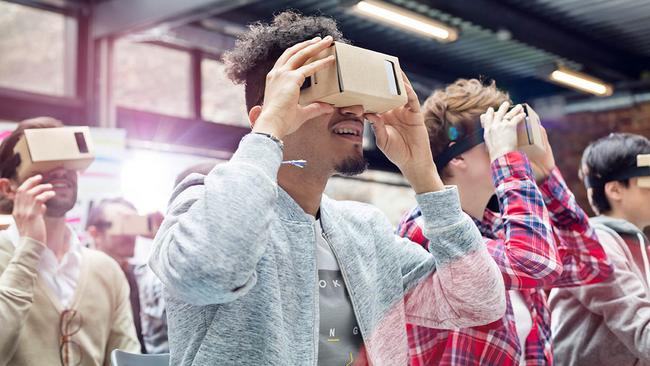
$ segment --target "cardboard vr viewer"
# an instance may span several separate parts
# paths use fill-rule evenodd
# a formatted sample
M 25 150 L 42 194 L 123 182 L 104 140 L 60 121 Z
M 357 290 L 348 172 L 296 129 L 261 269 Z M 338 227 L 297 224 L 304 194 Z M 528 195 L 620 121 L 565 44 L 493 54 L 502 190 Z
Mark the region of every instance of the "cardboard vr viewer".
M 524 111 L 526 114 L 525 120 L 520 123 L 517 128 L 518 146 L 518 150 L 522 151 L 532 158 L 538 156 L 545 154 L 545 144 L 543 138 L 541 127 L 541 122 L 539 117 L 533 109 L 528 104 L 523 104 Z
M 335 55 L 335 63 L 306 79 L 302 87 L 299 102 L 303 106 L 317 101 L 331 104 L 337 107 L 343 107 L 355 105 L 363 105 L 366 113 L 382 113 L 404 105 L 407 101 L 406 91 L 398 58 L 388 55 L 339 42 L 335 42 L 332 46 L 320 53 L 308 62 L 312 62 L 331 55 Z
M 16 168 L 16 173 L 20 182 L 38 173 L 46 172 L 59 167 L 63 167 L 70 170 L 83 171 L 92 163 L 95 157 L 94 148 L 89 127 L 57 127 L 55 128 L 29 129 L 24 130 L 24 136 L 19 140 L 14 149 L 14 153 L 19 156 L 19 162 Z
M 152 237 L 155 233 L 154 223 L 151 215 L 137 215 L 131 214 L 127 215 L 117 213 L 106 218 L 111 224 L 107 231 L 108 235 L 117 235 L 140 236 Z
M 641 155 L 637 155 L 637 166 L 640 167 L 650 167 L 650 154 L 645 154 Z M 638 186 L 642 188 L 650 188 L 650 176 L 645 176 L 643 177 L 639 177 L 638 180 Z

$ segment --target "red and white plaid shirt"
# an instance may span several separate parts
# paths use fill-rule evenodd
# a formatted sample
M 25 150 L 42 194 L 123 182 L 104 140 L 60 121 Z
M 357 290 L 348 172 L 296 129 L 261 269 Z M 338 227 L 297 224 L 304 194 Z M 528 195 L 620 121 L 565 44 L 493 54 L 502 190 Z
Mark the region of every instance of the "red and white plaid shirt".
M 611 274 L 612 268 L 583 210 L 579 207 L 556 167 L 549 176 L 539 187 L 535 183 L 529 162 L 525 155 L 518 152 L 512 152 L 495 160 L 492 165 L 492 175 L 501 212 L 497 213 L 487 210 L 482 221 L 474 220 L 484 238 L 489 251 L 501 269 L 507 290 L 519 290 L 528 306 L 533 322 L 532 330 L 526 340 L 525 353 L 526 365 L 553 365 L 550 315 L 544 288 L 582 285 L 602 281 Z M 519 365 L 522 351 L 516 330 L 511 300 L 507 297 L 507 312 L 502 319 L 488 325 L 451 331 L 434 329 L 407 324 L 412 365 Z M 417 207 L 404 217 L 398 228 L 398 234 L 426 247 L 429 243 L 422 233 L 421 214 Z

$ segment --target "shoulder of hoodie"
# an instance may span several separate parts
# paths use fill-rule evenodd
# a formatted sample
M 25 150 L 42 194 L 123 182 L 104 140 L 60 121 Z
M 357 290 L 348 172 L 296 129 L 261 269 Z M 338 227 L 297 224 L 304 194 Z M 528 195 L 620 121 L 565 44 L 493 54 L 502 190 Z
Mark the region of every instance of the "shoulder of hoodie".
M 608 255 L 612 255 L 627 256 L 626 254 L 628 251 L 627 245 L 619 234 L 614 230 L 607 226 L 603 224 L 597 223 L 592 223 L 592 226 L 594 229 L 599 242 L 605 250 Z

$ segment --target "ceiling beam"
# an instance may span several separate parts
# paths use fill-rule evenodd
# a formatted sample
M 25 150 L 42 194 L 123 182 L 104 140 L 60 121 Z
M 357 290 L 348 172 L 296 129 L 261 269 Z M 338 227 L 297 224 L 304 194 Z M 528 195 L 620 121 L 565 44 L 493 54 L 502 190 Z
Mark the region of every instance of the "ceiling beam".
M 93 9 L 93 21 L 92 34 L 94 38 L 124 35 L 128 33 L 140 31 L 163 25 L 170 29 L 233 10 L 260 0 L 122 0 L 111 0 L 96 4 Z
M 583 64 L 589 71 L 596 73 L 600 76 L 612 80 L 638 79 L 642 71 L 649 61 L 623 50 L 618 50 L 582 36 L 563 28 L 561 24 L 555 24 L 547 19 L 543 19 L 494 0 L 472 0 L 471 5 L 461 1 L 431 0 L 426 1 L 420 0 L 417 2 L 469 21 L 493 31 L 505 29 L 512 33 L 513 38 L 530 45 Z
M 133 42 L 150 43 L 175 46 L 181 49 L 192 50 L 199 50 L 212 56 L 219 57 L 226 51 L 233 48 L 235 44 L 235 37 L 208 30 L 199 26 L 193 25 L 186 25 L 163 31 L 156 27 L 143 32 L 139 32 L 128 35 L 126 39 Z

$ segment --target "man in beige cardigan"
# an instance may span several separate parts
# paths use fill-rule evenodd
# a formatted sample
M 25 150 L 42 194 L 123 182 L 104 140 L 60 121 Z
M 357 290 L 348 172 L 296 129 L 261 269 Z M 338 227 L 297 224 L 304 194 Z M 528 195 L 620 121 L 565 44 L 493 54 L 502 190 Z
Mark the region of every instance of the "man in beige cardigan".
M 110 352 L 115 348 L 135 352 L 139 351 L 129 300 L 129 288 L 125 277 L 116 262 L 103 253 L 83 247 L 72 230 L 65 222 L 65 215 L 75 205 L 77 192 L 77 172 L 59 168 L 30 177 L 23 182 L 17 181 L 14 167 L 7 163 L 13 156 L 13 148 L 26 129 L 62 127 L 61 122 L 50 118 L 38 118 L 21 122 L 18 127 L 0 146 L 0 193 L 3 195 L 0 210 L 13 213 L 15 223 L 0 234 L 0 365 L 110 365 Z

